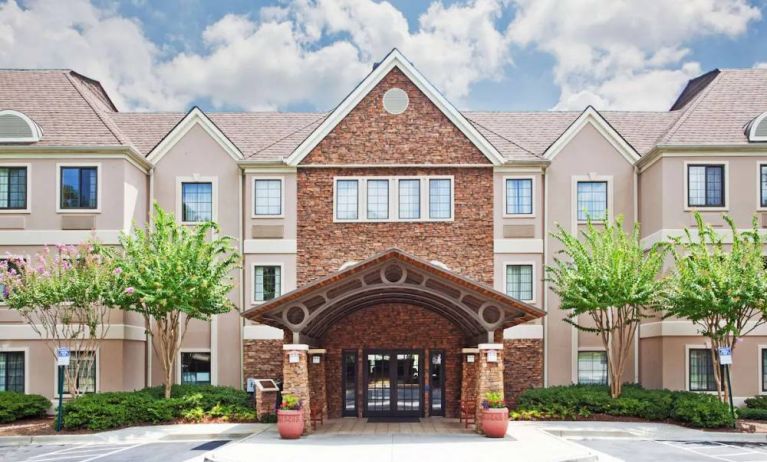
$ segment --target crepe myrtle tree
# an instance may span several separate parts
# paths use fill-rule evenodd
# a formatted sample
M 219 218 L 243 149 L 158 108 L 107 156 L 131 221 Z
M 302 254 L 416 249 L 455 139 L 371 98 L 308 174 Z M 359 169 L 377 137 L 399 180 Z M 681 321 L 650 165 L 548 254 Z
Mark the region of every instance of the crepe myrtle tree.
M 129 234 L 122 234 L 120 240 L 123 250 L 116 262 L 125 287 L 119 301 L 123 308 L 140 312 L 144 317 L 146 329 L 153 337 L 152 345 L 164 371 L 164 391 L 166 399 L 170 397 L 177 357 L 189 324 L 193 319 L 209 320 L 212 316 L 230 311 L 234 306 L 228 297 L 233 285 L 232 271 L 238 266 L 240 257 L 234 250 L 231 237 L 219 236 L 220 228 L 215 222 L 207 221 L 191 225 L 182 225 L 176 221 L 175 217 L 155 204 L 152 222 L 144 229 L 136 228 Z
M 10 256 L 0 263 L 0 286 L 3 292 L 1 297 L 10 309 L 17 311 L 39 337 L 43 339 L 54 358 L 57 348 L 65 347 L 78 354 L 77 361 L 72 361 L 65 370 L 64 379 L 70 394 L 75 398 L 85 391 L 79 381 L 90 374 L 95 366 L 95 352 L 99 342 L 107 336 L 115 301 L 121 294 L 119 271 L 114 268 L 113 252 L 93 240 L 77 246 L 66 245 L 46 246 L 43 252 L 33 256 L 30 260 Z
M 759 229 L 757 219 L 753 218 L 751 229 L 739 231 L 730 216 L 723 217 L 729 228 L 725 233 L 715 231 L 709 224 L 705 224 L 700 214 L 695 213 L 696 229 L 686 229 L 681 237 L 672 239 L 672 245 L 675 267 L 671 275 L 665 310 L 667 317 L 687 318 L 698 327 L 699 333 L 708 339 L 718 397 L 723 400 L 727 397 L 727 386 L 722 376 L 718 353 L 718 347 L 728 347 L 734 350 L 740 339 L 764 323 L 767 306 L 767 276 L 762 255 L 765 238 Z M 732 237 L 731 244 L 724 241 L 724 234 Z
M 563 248 L 552 264 L 546 268 L 553 290 L 561 298 L 561 308 L 568 313 L 565 321 L 579 330 L 597 334 L 606 352 L 611 396 L 616 399 L 621 394 L 624 370 L 640 321 L 661 304 L 664 281 L 659 277 L 666 251 L 664 245 L 657 245 L 645 251 L 640 244 L 639 225 L 635 225 L 630 233 L 625 232 L 622 216 L 618 216 L 614 223 L 607 221 L 602 225 L 596 226 L 589 220 L 587 228 L 580 236 L 568 232 L 560 226 L 553 236 L 562 243 Z

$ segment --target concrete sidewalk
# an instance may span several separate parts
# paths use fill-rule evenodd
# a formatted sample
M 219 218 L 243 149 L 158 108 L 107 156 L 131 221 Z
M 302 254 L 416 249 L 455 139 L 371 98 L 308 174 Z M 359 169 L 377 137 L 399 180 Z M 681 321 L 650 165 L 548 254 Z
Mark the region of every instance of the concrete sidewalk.
M 0 437 L 0 446 L 14 446 L 30 444 L 66 444 L 89 443 L 147 443 L 161 441 L 197 441 L 213 439 L 238 439 L 261 432 L 274 425 L 268 424 L 233 424 L 182 424 L 132 427 L 116 430 L 97 433 L 83 434 L 51 435 L 11 436 Z
M 253 460 L 255 454 L 262 460 L 278 460 L 282 462 L 361 460 L 368 462 L 397 462 L 433 460 L 436 455 L 444 462 L 464 462 L 468 460 L 475 462 L 495 462 L 511 458 L 528 462 L 595 462 L 599 459 L 591 450 L 569 441 L 556 437 L 536 428 L 512 422 L 506 437 L 502 439 L 489 439 L 477 434 L 467 433 L 440 434 L 384 433 L 362 434 L 319 433 L 303 437 L 298 440 L 281 440 L 275 426 L 256 435 L 231 443 L 205 455 L 205 460 L 211 462 L 244 462 Z

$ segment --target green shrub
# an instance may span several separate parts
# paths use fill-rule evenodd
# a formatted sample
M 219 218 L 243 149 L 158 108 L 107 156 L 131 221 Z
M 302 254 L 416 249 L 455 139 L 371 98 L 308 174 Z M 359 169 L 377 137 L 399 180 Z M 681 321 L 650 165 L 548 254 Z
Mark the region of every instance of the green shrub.
M 757 420 L 767 420 L 767 409 L 759 408 L 752 408 L 749 407 L 745 408 L 737 409 L 738 417 L 742 419 Z
M 745 402 L 747 408 L 758 409 L 767 409 L 767 395 L 758 395 L 751 398 L 746 399 Z
M 7 423 L 26 418 L 39 417 L 43 416 L 51 406 L 51 402 L 43 396 L 37 395 L 27 395 L 15 392 L 5 391 L 7 392 L 0 392 L 0 423 Z
M 653 421 L 672 419 L 698 427 L 712 428 L 732 425 L 732 418 L 726 405 L 718 401 L 715 396 L 688 392 L 674 392 L 667 390 L 647 390 L 637 385 L 624 385 L 622 395 L 616 399 L 611 398 L 608 387 L 593 385 L 574 385 L 545 388 L 529 389 L 518 397 L 517 419 L 529 414 L 535 418 L 564 419 L 570 420 L 579 417 L 587 417 L 593 414 L 604 414 L 622 417 L 637 417 Z

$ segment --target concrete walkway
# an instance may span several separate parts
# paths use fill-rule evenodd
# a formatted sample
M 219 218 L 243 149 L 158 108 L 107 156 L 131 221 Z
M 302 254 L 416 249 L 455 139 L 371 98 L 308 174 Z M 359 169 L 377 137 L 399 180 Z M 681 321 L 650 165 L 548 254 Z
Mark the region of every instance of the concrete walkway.
M 297 440 L 281 440 L 275 426 L 258 434 L 226 445 L 205 455 L 205 460 L 211 462 L 239 462 L 252 461 L 256 455 L 261 460 L 277 460 L 287 462 L 358 460 L 369 462 L 403 462 L 412 461 L 423 462 L 437 458 L 446 462 L 496 462 L 500 460 L 516 460 L 530 462 L 597 462 L 597 457 L 592 451 L 579 445 L 551 435 L 535 427 L 515 425 L 512 421 L 506 438 L 500 439 L 489 439 L 475 433 L 461 431 L 446 433 L 431 432 L 411 433 L 407 431 L 391 431 L 375 433 L 361 432 L 318 432 Z

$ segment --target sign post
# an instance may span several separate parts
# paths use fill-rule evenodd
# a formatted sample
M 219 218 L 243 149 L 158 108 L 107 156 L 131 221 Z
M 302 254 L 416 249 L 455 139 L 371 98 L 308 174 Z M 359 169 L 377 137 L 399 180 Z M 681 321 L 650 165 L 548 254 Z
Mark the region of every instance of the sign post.
M 725 368 L 726 378 L 730 408 L 733 419 L 735 422 L 735 415 L 731 383 L 730 372 L 730 367 L 732 364 L 732 351 L 730 347 L 719 347 L 718 350 L 720 365 Z
M 65 368 L 69 365 L 70 359 L 70 350 L 65 347 L 60 347 L 56 349 L 56 354 L 58 370 L 58 385 L 57 389 L 58 393 L 58 411 L 57 416 L 56 431 L 60 432 L 62 428 L 63 408 L 63 396 Z

